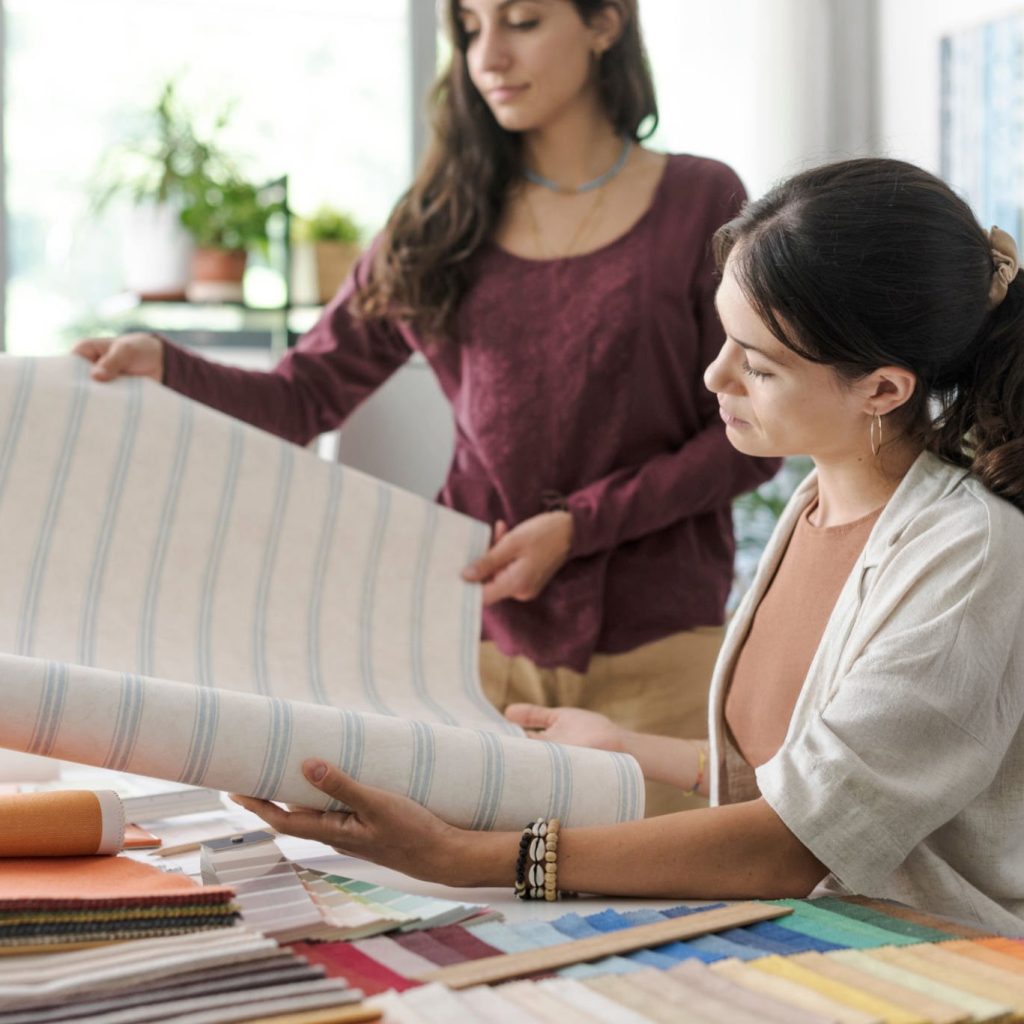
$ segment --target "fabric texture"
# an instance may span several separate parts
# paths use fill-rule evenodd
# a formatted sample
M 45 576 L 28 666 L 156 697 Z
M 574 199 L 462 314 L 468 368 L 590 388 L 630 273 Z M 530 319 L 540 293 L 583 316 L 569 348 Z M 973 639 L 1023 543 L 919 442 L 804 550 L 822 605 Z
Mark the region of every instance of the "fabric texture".
M 86 790 L 65 790 L 53 792 L 0 794 L 0 857 L 85 856 L 120 852 L 124 839 L 124 811 L 119 796 L 111 792 L 98 793 Z
M 347 303 L 369 272 L 373 248 L 312 329 L 271 373 L 219 367 L 172 345 L 166 347 L 165 383 L 178 391 L 300 444 L 338 425 L 416 351 L 427 358 L 453 410 L 456 448 L 439 501 L 491 525 L 500 518 L 513 526 L 557 504 L 570 510 L 575 528 L 571 557 L 535 601 L 501 601 L 484 612 L 484 637 L 544 667 L 563 666 L 583 671 L 593 653 L 620 653 L 684 630 L 722 624 L 734 563 L 730 500 L 773 475 L 779 462 L 740 455 L 727 441 L 715 398 L 703 385 L 702 374 L 725 339 L 712 303 L 717 282 L 710 242 L 714 230 L 737 214 L 745 194 L 733 171 L 714 160 L 671 155 L 651 205 L 635 225 L 616 241 L 587 254 L 552 261 L 521 259 L 491 244 L 476 257 L 471 286 L 457 313 L 458 344 L 430 344 L 407 325 L 355 319 Z
M 642 776 L 633 758 L 531 740 L 494 710 L 478 687 L 480 587 L 462 582 L 460 570 L 487 542 L 487 529 L 464 516 L 316 457 L 139 378 L 103 385 L 90 381 L 86 361 L 70 357 L 37 360 L 2 357 L 0 369 L 0 746 L 171 780 L 320 808 L 338 806 L 300 774 L 303 759 L 318 755 L 366 782 L 410 796 L 456 825 L 517 830 L 537 815 L 561 818 L 571 825 L 642 815 Z
M 830 870 L 830 887 L 901 902 L 1001 932 L 1020 934 L 1024 920 L 1024 735 L 1024 588 L 1020 583 L 1020 553 L 1024 548 L 1024 514 L 988 491 L 967 473 L 925 452 L 915 462 L 884 509 L 839 596 L 794 709 L 788 732 L 778 753 L 756 771 L 759 791 L 792 831 Z M 725 691 L 756 609 L 774 575 L 798 518 L 817 495 L 813 473 L 797 490 L 779 521 L 754 581 L 730 626 L 711 688 L 712 798 L 719 799 Z
M 513 702 L 528 702 L 550 707 L 573 706 L 605 714 L 619 725 L 643 733 L 689 738 L 707 736 L 707 693 L 723 634 L 722 627 L 700 627 L 647 644 L 623 654 L 593 655 L 585 674 L 567 668 L 543 669 L 522 656 L 508 657 L 493 642 L 482 643 L 480 657 L 480 680 L 485 695 L 501 711 Z M 645 812 L 648 817 L 708 805 L 703 796 L 689 796 L 671 784 L 645 780 Z

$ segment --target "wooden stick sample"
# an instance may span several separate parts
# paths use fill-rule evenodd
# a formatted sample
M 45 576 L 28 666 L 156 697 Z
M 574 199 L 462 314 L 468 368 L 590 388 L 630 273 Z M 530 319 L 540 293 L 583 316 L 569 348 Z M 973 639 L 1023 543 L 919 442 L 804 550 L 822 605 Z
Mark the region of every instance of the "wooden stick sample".
M 581 939 L 539 949 L 479 959 L 427 972 L 416 979 L 425 982 L 439 982 L 455 990 L 479 984 L 489 984 L 633 951 L 778 918 L 792 912 L 786 907 L 750 902 L 742 902 L 728 906 L 651 924 L 632 927 L 590 938 Z

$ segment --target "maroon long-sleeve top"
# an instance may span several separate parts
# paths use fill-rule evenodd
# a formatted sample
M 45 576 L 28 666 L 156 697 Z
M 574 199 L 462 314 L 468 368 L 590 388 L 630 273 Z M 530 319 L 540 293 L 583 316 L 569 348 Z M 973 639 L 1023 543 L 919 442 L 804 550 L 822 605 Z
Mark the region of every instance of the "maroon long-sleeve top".
M 457 343 L 429 344 L 406 323 L 359 320 L 348 311 L 348 301 L 369 269 L 364 260 L 309 333 L 269 373 L 224 367 L 168 344 L 164 382 L 184 394 L 300 444 L 338 425 L 417 350 L 429 361 L 455 414 L 455 450 L 439 502 L 487 522 L 503 519 L 513 526 L 543 511 L 559 496 L 574 518 L 571 558 L 532 602 L 502 601 L 484 611 L 484 634 L 508 654 L 521 654 L 541 665 L 585 669 L 593 652 L 619 653 L 685 629 L 722 623 L 734 560 L 730 500 L 773 475 L 778 463 L 740 455 L 727 441 L 715 397 L 704 388 L 702 374 L 724 340 L 712 301 L 717 282 L 709 243 L 714 230 L 735 214 L 744 196 L 741 182 L 725 164 L 690 156 L 670 156 L 649 210 L 623 237 L 591 253 L 558 260 L 526 260 L 489 244 L 476 257 L 473 282 L 457 313 Z

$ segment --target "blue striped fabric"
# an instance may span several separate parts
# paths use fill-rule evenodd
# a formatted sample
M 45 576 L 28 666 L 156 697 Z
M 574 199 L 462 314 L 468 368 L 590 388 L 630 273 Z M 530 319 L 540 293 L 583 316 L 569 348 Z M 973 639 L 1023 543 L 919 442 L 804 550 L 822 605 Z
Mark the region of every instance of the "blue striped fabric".
M 303 780 L 299 767 L 305 756 L 323 756 L 362 780 L 407 794 L 464 827 L 517 829 L 531 816 L 557 816 L 570 826 L 633 819 L 643 814 L 643 783 L 637 764 L 623 755 L 529 741 L 488 703 L 478 683 L 481 587 L 462 582 L 461 570 L 489 547 L 489 527 L 299 449 L 144 380 L 94 384 L 83 360 L 0 358 L 0 682 L 0 744 L 290 802 L 337 806 Z
M 50 755 L 53 751 L 54 745 L 62 720 L 68 687 L 68 669 L 66 665 L 51 662 L 46 664 L 44 689 L 32 735 L 27 747 L 29 752 L 40 755 Z
M 314 564 L 315 576 L 312 587 L 307 620 L 310 687 L 314 701 L 320 704 L 328 703 L 322 675 L 321 662 L 321 608 L 328 564 L 331 556 L 333 539 L 335 535 L 342 493 L 344 474 L 338 472 L 330 475 L 329 492 Z
M 407 794 L 412 799 L 421 804 L 427 804 L 433 779 L 433 773 L 436 756 L 436 742 L 434 734 L 428 726 L 421 722 L 411 721 L 409 725 L 413 736 L 413 766 Z
M 478 729 L 477 736 L 483 756 L 483 770 L 478 803 L 470 828 L 481 830 L 493 829 L 496 819 L 496 815 L 506 778 L 503 748 L 498 738 L 493 734 Z
M 290 489 L 294 459 L 294 450 L 288 446 L 281 446 L 280 457 L 272 518 L 268 537 L 263 553 L 263 559 L 256 599 L 253 634 L 255 673 L 255 691 L 266 696 L 272 691 L 267 666 L 266 636 L 267 626 L 267 609 L 284 516 Z
M 131 390 L 125 416 L 125 424 L 114 471 L 106 490 L 108 497 L 99 534 L 95 544 L 95 553 L 83 602 L 82 626 L 80 631 L 78 660 L 83 665 L 94 665 L 96 618 L 100 603 L 103 582 L 107 567 L 115 526 L 136 436 L 137 426 L 141 408 L 141 389 L 136 385 Z
M 176 513 L 185 469 L 190 451 L 194 408 L 191 404 L 182 403 L 179 410 L 177 439 L 174 456 L 170 466 L 165 495 L 162 506 L 158 532 L 147 579 L 139 629 L 137 650 L 138 672 L 143 675 L 153 675 L 155 670 L 154 641 L 159 593 L 171 531 L 176 519 Z
M 116 770 L 126 771 L 135 748 L 142 711 L 145 701 L 146 692 L 142 679 L 134 674 L 123 674 L 122 679 L 122 693 L 118 708 L 114 734 L 109 750 L 103 763 L 105 767 Z
M 33 654 L 33 643 L 40 590 L 47 569 L 55 525 L 64 497 L 64 491 L 80 431 L 89 391 L 84 388 L 76 388 L 73 392 L 58 463 L 52 477 L 50 494 L 43 515 L 35 546 L 32 564 L 24 592 L 16 652 L 25 655 Z M 84 371 L 76 368 L 76 377 L 80 378 Z
M 216 518 L 216 528 L 210 555 L 206 563 L 198 627 L 196 682 L 203 686 L 215 686 L 212 663 L 213 627 L 213 606 L 225 540 L 229 525 L 240 464 L 245 441 L 240 424 L 233 424 L 230 431 L 230 452 L 224 474 L 221 496 Z

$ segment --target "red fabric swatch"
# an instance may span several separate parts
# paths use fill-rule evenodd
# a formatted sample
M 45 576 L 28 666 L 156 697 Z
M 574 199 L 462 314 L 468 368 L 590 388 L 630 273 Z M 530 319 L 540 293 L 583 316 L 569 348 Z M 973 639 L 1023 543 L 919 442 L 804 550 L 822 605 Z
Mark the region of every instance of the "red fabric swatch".
M 329 978 L 345 978 L 351 986 L 361 989 L 367 997 L 393 989 L 400 992 L 419 986 L 420 982 L 402 976 L 385 967 L 347 942 L 301 943 L 290 944 L 292 950 L 309 961 L 323 966 Z

